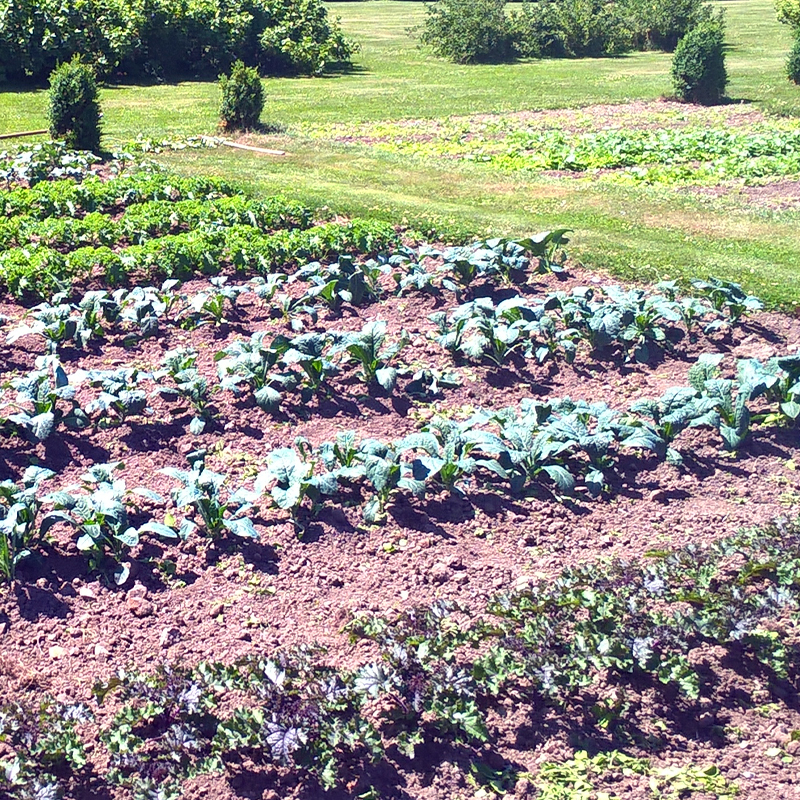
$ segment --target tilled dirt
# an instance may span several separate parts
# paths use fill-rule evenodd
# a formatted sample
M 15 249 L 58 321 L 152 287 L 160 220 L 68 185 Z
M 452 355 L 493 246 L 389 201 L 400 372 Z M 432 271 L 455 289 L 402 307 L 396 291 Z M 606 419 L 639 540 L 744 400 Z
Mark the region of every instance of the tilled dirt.
M 622 458 L 608 499 L 558 501 L 544 489 L 530 498 L 511 497 L 499 486 L 472 486 L 465 497 L 431 493 L 423 500 L 396 499 L 382 528 L 364 525 L 358 505 L 326 505 L 299 540 L 285 513 L 263 504 L 255 519 L 260 541 L 211 543 L 197 536 L 180 546 L 149 542 L 136 549 L 130 582 L 119 588 L 101 574 L 90 574 L 68 528 L 56 529 L 46 558 L 23 565 L 17 584 L 0 590 L 0 701 L 44 693 L 92 704 L 91 685 L 130 665 L 152 668 L 163 662 L 229 661 L 245 654 L 314 641 L 328 646 L 331 663 L 350 666 L 364 661 L 366 652 L 350 645 L 340 630 L 352 613 L 366 609 L 384 614 L 444 597 L 480 608 L 489 596 L 523 579 L 554 576 L 564 567 L 611 556 L 634 558 L 651 551 L 713 541 L 738 529 L 795 513 L 800 502 L 800 437 L 795 429 L 756 429 L 737 457 L 724 454 L 717 434 L 699 429 L 678 441 L 686 462 L 681 470 L 647 457 Z M 685 382 L 687 370 L 700 352 L 723 351 L 728 374 L 737 356 L 765 358 L 800 349 L 800 319 L 762 312 L 733 329 L 677 343 L 649 365 L 627 364 L 620 358 L 598 361 L 580 352 L 574 366 L 513 363 L 506 370 L 468 364 L 456 367 L 464 384 L 428 404 L 366 391 L 350 371 L 334 381 L 335 396 L 303 405 L 291 402 L 273 419 L 248 400 L 217 392 L 218 425 L 197 438 L 187 433 L 188 418 L 173 419 L 169 403 L 155 394 L 150 415 L 103 430 L 60 433 L 44 445 L 6 438 L 0 444 L 0 479 L 17 479 L 30 463 L 40 463 L 60 473 L 47 487 L 73 485 L 91 464 L 121 459 L 128 488 L 145 486 L 167 496 L 176 483 L 158 470 L 186 466 L 185 454 L 201 446 L 209 451 L 207 466 L 228 475 L 231 488 L 251 481 L 270 451 L 303 436 L 315 446 L 345 430 L 389 441 L 405 436 L 438 411 L 464 418 L 477 407 L 502 408 L 526 398 L 563 397 L 607 402 L 617 410 Z M 631 754 L 652 755 L 654 766 L 715 763 L 746 799 L 800 798 L 797 762 L 764 755 L 770 747 L 798 750 L 790 734 L 800 729 L 796 697 L 775 704 L 756 678 L 744 683 L 710 652 L 702 654 L 722 686 L 711 724 L 686 718 L 653 687 L 640 687 L 628 697 L 643 734 L 626 745 Z M 260 330 L 289 331 L 256 296 L 246 295 L 230 322 L 188 331 L 165 325 L 160 336 L 126 347 L 118 335 L 81 353 L 63 349 L 66 370 L 136 365 L 144 370 L 157 369 L 165 350 L 190 344 L 200 352 L 200 371 L 215 382 L 215 354 L 234 339 Z M 542 762 L 565 759 L 591 739 L 602 744 L 602 735 L 586 722 L 587 708 L 541 709 L 511 705 L 492 720 L 498 736 L 489 757 L 534 774 Z M 478 752 L 455 746 L 376 766 L 361 782 L 380 788 L 380 796 L 429 800 L 474 796 L 476 790 L 465 777 Z M 443 303 L 427 295 L 410 295 L 330 317 L 321 312 L 318 329 L 358 330 L 366 320 L 385 319 L 393 336 L 407 330 L 413 341 L 401 358 L 410 368 L 451 366 L 450 356 L 430 338 L 434 325 L 426 318 Z M 285 772 L 243 764 L 240 776 L 198 778 L 186 787 L 189 798 L 320 797 L 321 789 L 296 784 Z M 0 342 L 3 381 L 31 367 L 43 351 L 41 339 L 25 337 L 12 347 Z M 535 293 L 596 283 L 604 277 L 572 267 L 568 278 L 536 278 L 524 291 Z M 632 776 L 600 788 L 626 798 L 647 797 L 647 778 Z M 0 305 L 7 332 L 24 310 L 6 298 Z M 533 797 L 533 784 L 526 779 L 509 789 L 512 797 Z M 199 280 L 182 287 L 188 294 L 203 287 Z M 114 711 L 113 702 L 99 711 L 101 721 Z M 669 720 L 665 731 L 651 727 L 661 717 Z M 647 746 L 647 736 L 659 738 L 663 746 Z
M 758 185 L 724 185 L 713 187 L 686 187 L 681 190 L 685 192 L 711 198 L 723 197 L 741 201 L 745 205 L 781 211 L 796 210 L 800 209 L 800 180 L 794 179 L 782 179 Z

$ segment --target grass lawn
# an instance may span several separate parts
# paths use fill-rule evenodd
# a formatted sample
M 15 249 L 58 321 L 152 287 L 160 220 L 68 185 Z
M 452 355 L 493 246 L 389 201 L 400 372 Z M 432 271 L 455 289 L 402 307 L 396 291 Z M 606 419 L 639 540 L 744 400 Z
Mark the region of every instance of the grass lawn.
M 800 262 L 798 211 L 765 211 L 679 194 L 669 189 L 599 184 L 537 176 L 511 177 L 468 163 L 381 153 L 366 145 L 349 146 L 303 135 L 302 124 L 427 118 L 656 99 L 669 92 L 669 54 L 639 53 L 620 58 L 521 62 L 498 66 L 457 66 L 433 59 L 407 35 L 407 29 L 424 19 L 423 4 L 375 0 L 363 3 L 330 3 L 331 10 L 363 47 L 352 72 L 322 79 L 285 79 L 268 81 L 266 121 L 284 124 L 287 133 L 266 139 L 290 153 L 278 161 L 228 149 L 167 154 L 160 158 L 178 170 L 215 173 L 242 180 L 258 193 L 279 192 L 345 213 L 370 215 L 409 223 L 515 235 L 567 224 L 576 230 L 570 252 L 591 265 L 607 267 L 623 275 L 645 279 L 712 274 L 739 280 L 774 303 L 800 304 L 800 290 L 794 277 Z M 800 116 L 800 90 L 784 77 L 783 66 L 790 42 L 788 30 L 776 21 L 771 0 L 732 0 L 720 3 L 727 11 L 729 94 L 733 100 L 754 103 L 767 111 Z M 106 141 L 120 143 L 141 135 L 156 137 L 214 132 L 218 91 L 214 83 L 189 82 L 176 85 L 115 87 L 103 90 Z M 0 132 L 45 127 L 45 92 L 0 93 Z

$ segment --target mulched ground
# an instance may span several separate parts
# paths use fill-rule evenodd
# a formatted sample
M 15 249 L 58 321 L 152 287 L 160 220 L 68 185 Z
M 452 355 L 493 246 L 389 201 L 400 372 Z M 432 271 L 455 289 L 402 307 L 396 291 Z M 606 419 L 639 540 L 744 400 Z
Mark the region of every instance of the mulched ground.
M 651 460 L 623 460 L 609 499 L 558 502 L 546 493 L 523 500 L 490 488 L 476 488 L 467 499 L 434 494 L 421 501 L 398 498 L 383 527 L 364 527 L 358 507 L 326 507 L 299 541 L 285 514 L 264 505 L 255 522 L 261 541 L 209 543 L 198 536 L 182 546 L 147 544 L 136 551 L 132 579 L 121 589 L 88 572 L 68 530 L 57 529 L 46 559 L 24 566 L 14 587 L 0 589 L 0 701 L 49 692 L 59 698 L 90 702 L 92 684 L 131 664 L 150 669 L 162 662 L 228 661 L 246 654 L 304 642 L 328 645 L 331 663 L 356 664 L 368 658 L 368 651 L 350 646 L 339 630 L 353 612 L 365 609 L 383 613 L 444 597 L 480 607 L 487 597 L 524 579 L 555 575 L 566 565 L 712 541 L 747 526 L 794 514 L 800 502 L 800 439 L 796 430 L 757 430 L 736 458 L 723 453 L 716 433 L 698 430 L 680 441 L 687 462 L 682 470 Z M 40 463 L 58 471 L 60 485 L 72 485 L 91 464 L 122 459 L 128 489 L 143 485 L 167 495 L 175 483 L 157 472 L 165 466 L 186 467 L 185 454 L 200 446 L 209 450 L 208 467 L 229 474 L 231 487 L 251 479 L 273 448 L 289 446 L 298 434 L 317 444 L 353 428 L 363 437 L 398 440 L 440 409 L 461 416 L 478 407 L 502 408 L 526 397 L 567 396 L 605 402 L 619 409 L 685 381 L 688 368 L 700 352 L 724 351 L 729 373 L 736 357 L 764 358 L 800 349 L 800 318 L 762 312 L 731 331 L 680 343 L 650 367 L 579 355 L 574 367 L 517 363 L 502 371 L 473 365 L 458 368 L 464 384 L 429 405 L 366 391 L 348 372 L 336 382 L 336 399 L 287 406 L 274 420 L 251 403 L 221 391 L 215 397 L 220 425 L 197 438 L 186 433 L 188 419 L 174 420 L 168 403 L 155 396 L 152 415 L 105 430 L 61 434 L 38 446 L 16 439 L 0 440 L 0 479 L 17 479 L 29 463 Z M 798 762 L 764 755 L 773 746 L 800 757 L 800 744 L 790 738 L 800 727 L 796 696 L 776 701 L 756 677 L 744 681 L 713 650 L 696 654 L 719 684 L 709 717 L 683 714 L 680 703 L 649 688 L 632 689 L 627 699 L 641 734 L 624 745 L 631 754 L 649 754 L 648 735 L 664 744 L 652 757 L 655 766 L 715 763 L 739 788 L 741 797 L 767 800 L 800 797 Z M 498 736 L 486 761 L 536 773 L 539 763 L 566 758 L 585 743 L 621 745 L 586 722 L 591 696 L 565 711 L 511 705 L 493 720 Z M 235 338 L 260 330 L 287 330 L 254 295 L 246 295 L 237 316 L 225 324 L 188 331 L 164 326 L 161 336 L 124 347 L 121 336 L 62 357 L 68 369 L 135 365 L 154 370 L 167 349 L 190 344 L 199 350 L 202 373 L 215 377 L 214 354 Z M 480 752 L 455 747 L 424 751 L 413 763 L 401 758 L 376 766 L 357 786 L 332 796 L 352 797 L 374 784 L 385 798 L 432 800 L 473 797 L 476 790 L 465 777 Z M 393 335 L 405 329 L 413 339 L 401 360 L 410 366 L 450 366 L 449 355 L 427 336 L 434 328 L 427 318 L 443 301 L 413 294 L 333 317 L 321 313 L 318 329 L 358 330 L 367 319 L 386 319 Z M 321 789 L 297 785 L 289 774 L 244 763 L 240 776 L 200 778 L 188 784 L 186 797 L 246 798 L 321 797 Z M 2 339 L 0 355 L 4 381 L 44 352 L 42 340 L 28 336 L 10 348 Z M 525 291 L 536 292 L 611 281 L 572 265 L 568 278 L 534 278 Z M 617 779 L 601 789 L 628 799 L 648 797 L 647 778 Z M 5 297 L 0 302 L 7 332 L 24 309 Z M 510 788 L 509 797 L 534 797 L 533 783 L 526 778 Z M 103 796 L 96 786 L 75 798 Z M 199 280 L 182 287 L 189 293 L 203 288 Z M 100 711 L 101 720 L 114 711 L 113 703 Z M 175 564 L 170 577 L 158 565 Z

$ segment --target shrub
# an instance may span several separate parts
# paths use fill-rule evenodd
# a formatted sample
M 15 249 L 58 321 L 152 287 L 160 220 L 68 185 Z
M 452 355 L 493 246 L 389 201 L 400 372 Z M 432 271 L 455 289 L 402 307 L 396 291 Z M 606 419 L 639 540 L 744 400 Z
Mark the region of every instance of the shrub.
M 337 21 L 329 19 L 322 0 L 135 0 L 0 0 L 0 80 L 41 79 L 57 65 L 80 53 L 100 77 L 121 73 L 133 78 L 215 74 L 228 70 L 236 59 L 260 68 L 263 74 L 317 73 L 333 62 L 348 63 L 356 47 L 344 36 Z
M 796 30 L 800 30 L 800 0 L 776 0 L 776 8 L 779 21 L 790 25 Z
M 240 60 L 233 65 L 230 76 L 220 75 L 220 84 L 222 91 L 222 101 L 220 109 L 220 117 L 223 127 L 230 129 L 250 129 L 257 126 L 264 106 L 264 98 L 263 87 L 258 72 L 255 68 L 246 67 Z
M 789 55 L 786 66 L 788 78 L 796 84 L 800 85 L 800 29 L 794 40 L 794 43 Z
M 627 26 L 632 34 L 634 46 L 638 49 L 654 48 L 670 52 L 674 51 L 679 41 L 688 31 L 701 24 L 713 20 L 713 8 L 702 0 L 623 0 L 620 4 L 620 14 L 625 18 Z
M 496 62 L 505 60 L 513 56 L 513 47 L 511 25 L 505 14 L 505 0 L 440 0 L 436 3 L 426 7 L 427 15 L 420 41 L 432 48 L 436 54 L 457 63 Z
M 615 5 L 601 0 L 540 0 L 540 2 L 524 2 L 521 11 L 512 17 L 515 47 L 519 55 L 526 57 L 574 57 L 597 56 L 621 53 L 631 49 L 631 37 Z
M 73 149 L 98 151 L 100 142 L 100 108 L 97 95 L 97 87 L 93 70 L 76 56 L 72 60 L 56 68 L 50 77 L 49 107 L 50 135 L 54 138 L 64 139 L 67 147 Z
M 300 72 L 308 74 L 320 74 L 329 66 L 349 63 L 358 46 L 346 38 L 339 27 L 338 20 L 331 22 L 324 7 L 319 0 L 274 0 L 272 9 L 276 23 L 264 31 L 260 38 L 260 44 L 263 56 L 276 72 Z
M 672 71 L 673 84 L 677 96 L 684 101 L 706 104 L 714 104 L 720 102 L 724 94 L 727 82 L 724 54 L 723 29 L 718 23 L 704 23 L 691 30 L 680 41 L 673 56 Z

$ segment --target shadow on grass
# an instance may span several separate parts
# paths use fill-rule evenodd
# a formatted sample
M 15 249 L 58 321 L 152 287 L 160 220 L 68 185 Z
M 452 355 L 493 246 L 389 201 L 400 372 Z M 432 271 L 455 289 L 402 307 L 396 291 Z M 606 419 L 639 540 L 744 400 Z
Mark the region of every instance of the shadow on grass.
M 121 75 L 114 76 L 98 81 L 100 88 L 110 91 L 139 88 L 151 88 L 155 87 L 176 88 L 180 85 L 196 83 L 201 84 L 215 83 L 218 79 L 218 71 L 200 75 L 188 73 L 184 75 L 178 74 L 165 78 L 157 75 L 132 77 Z M 269 74 L 261 76 L 263 80 L 284 79 L 298 80 L 309 79 L 329 80 L 352 75 L 371 75 L 371 70 L 361 65 L 338 64 L 329 66 L 326 72 L 318 75 L 290 75 Z M 45 91 L 49 88 L 49 82 L 47 78 L 0 81 L 0 94 L 14 94 Z

